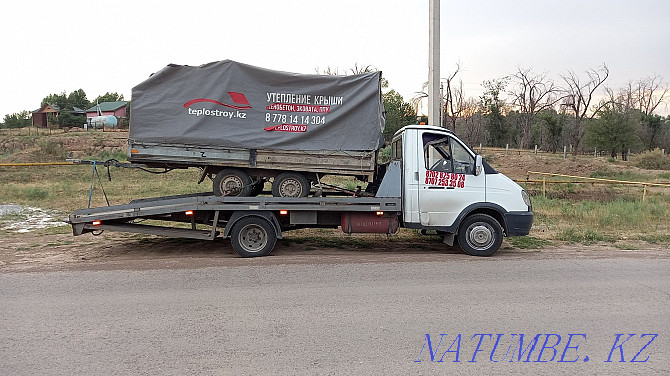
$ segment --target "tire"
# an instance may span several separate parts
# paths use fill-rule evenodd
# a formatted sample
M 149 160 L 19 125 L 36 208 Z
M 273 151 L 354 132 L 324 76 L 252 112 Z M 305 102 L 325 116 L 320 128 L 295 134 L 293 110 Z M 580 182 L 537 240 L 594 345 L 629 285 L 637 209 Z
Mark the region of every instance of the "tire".
M 274 197 L 307 197 L 310 193 L 311 183 L 304 175 L 294 172 L 284 172 L 276 177 L 272 185 L 272 193 Z
M 241 219 L 235 223 L 231 233 L 231 238 L 232 246 L 236 253 L 242 257 L 259 257 L 268 255 L 274 247 L 277 239 L 274 227 L 264 218 L 254 216 L 250 216 Z
M 252 189 L 251 179 L 247 173 L 238 169 L 223 169 L 217 173 L 213 181 L 213 193 L 218 196 L 233 196 L 246 197 L 250 196 Z
M 467 254 L 474 256 L 491 256 L 500 248 L 503 238 L 503 231 L 499 222 L 488 214 L 473 214 L 468 217 L 460 224 L 457 238 L 459 247 Z
M 257 196 L 262 193 L 264 188 L 265 180 L 259 177 L 252 177 L 252 181 L 256 182 L 252 187 L 250 194 L 250 196 L 254 197 Z

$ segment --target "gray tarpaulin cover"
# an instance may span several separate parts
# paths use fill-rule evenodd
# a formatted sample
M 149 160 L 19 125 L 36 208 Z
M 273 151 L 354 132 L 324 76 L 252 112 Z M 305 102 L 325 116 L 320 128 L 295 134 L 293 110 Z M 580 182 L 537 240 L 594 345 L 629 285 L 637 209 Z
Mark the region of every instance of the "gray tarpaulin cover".
M 138 142 L 147 142 L 266 149 L 295 150 L 334 150 L 371 151 L 383 146 L 383 105 L 381 101 L 381 72 L 342 76 L 296 74 L 265 69 L 227 60 L 196 66 L 169 65 L 132 89 L 132 107 L 129 138 Z

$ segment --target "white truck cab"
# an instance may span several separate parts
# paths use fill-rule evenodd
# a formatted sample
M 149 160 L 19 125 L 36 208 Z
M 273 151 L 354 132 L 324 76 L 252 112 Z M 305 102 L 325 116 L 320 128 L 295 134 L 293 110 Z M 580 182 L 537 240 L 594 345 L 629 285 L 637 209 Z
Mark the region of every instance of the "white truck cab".
M 521 236 L 529 233 L 533 220 L 532 204 L 528 195 L 519 185 L 487 164 L 482 158 L 451 132 L 443 128 L 423 125 L 410 125 L 401 129 L 394 135 L 391 145 L 391 162 L 384 180 L 399 180 L 392 175 L 399 175 L 402 192 L 390 192 L 383 182 L 377 195 L 396 195 L 402 198 L 403 227 L 435 231 L 443 236 L 446 244 L 453 245 L 457 241 L 462 250 L 470 255 L 487 256 L 496 252 L 501 245 L 503 236 Z

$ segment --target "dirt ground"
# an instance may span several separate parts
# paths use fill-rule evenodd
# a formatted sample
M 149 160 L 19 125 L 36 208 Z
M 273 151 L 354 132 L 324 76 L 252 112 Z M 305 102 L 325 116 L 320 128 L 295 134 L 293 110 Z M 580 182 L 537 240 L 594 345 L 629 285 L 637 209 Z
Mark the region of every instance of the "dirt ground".
M 384 235 L 359 235 L 355 238 L 366 240 L 365 246 L 350 244 L 343 246 L 324 245 L 317 239 L 297 242 L 291 241 L 293 234 L 285 233 L 285 240 L 279 240 L 271 256 L 259 258 L 245 259 L 234 254 L 229 240 L 201 241 L 136 235 L 120 233 L 104 233 L 99 236 L 85 235 L 74 237 L 70 234 L 45 235 L 37 237 L 27 233 L 3 235 L 0 239 L 0 272 L 31 272 L 53 270 L 88 270 L 182 268 L 218 266 L 240 266 L 282 264 L 291 264 L 419 262 L 481 259 L 464 254 L 460 249 L 443 244 L 436 235 L 420 243 L 388 241 Z M 516 249 L 505 240 L 499 252 L 486 260 L 527 258 L 542 259 L 567 258 L 575 259 L 624 257 L 629 258 L 670 258 L 670 252 L 665 247 L 647 244 L 642 249 L 628 250 L 619 249 L 606 242 L 587 246 L 579 244 L 563 244 L 556 246 L 547 246 L 540 249 Z M 345 236 L 338 230 L 333 230 L 333 236 Z M 321 231 L 318 235 L 325 239 L 329 236 Z M 370 240 L 376 245 L 369 247 Z

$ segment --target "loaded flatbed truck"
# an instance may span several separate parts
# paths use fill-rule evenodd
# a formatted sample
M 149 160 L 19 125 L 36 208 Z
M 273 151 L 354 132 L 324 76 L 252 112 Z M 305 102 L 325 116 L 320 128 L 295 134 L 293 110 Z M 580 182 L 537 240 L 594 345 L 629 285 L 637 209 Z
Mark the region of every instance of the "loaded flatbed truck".
M 74 235 L 107 230 L 212 240 L 218 237 L 230 237 L 234 250 L 242 257 L 264 256 L 271 252 L 277 239 L 281 239 L 285 231 L 301 228 L 341 228 L 344 233 L 380 233 L 393 234 L 401 227 L 422 230 L 432 230 L 443 237 L 445 243 L 451 245 L 458 244 L 467 255 L 490 256 L 500 248 L 503 236 L 520 236 L 529 234 L 533 219 L 532 205 L 526 192 L 517 184 L 492 168 L 478 155 L 452 133 L 440 127 L 416 125 L 406 127 L 396 132 L 391 144 L 391 160 L 373 197 L 232 197 L 207 193 L 133 200 L 129 204 L 78 210 L 69 216 Z M 180 223 L 179 227 L 141 224 L 142 220 L 157 220 L 167 224 Z
M 266 182 L 272 182 L 272 194 L 277 197 L 307 197 L 311 186 L 326 175 L 352 176 L 363 182 L 372 182 L 376 173 L 378 151 L 384 144 L 385 119 L 381 88 L 381 72 L 370 72 L 348 76 L 301 74 L 270 70 L 227 60 L 195 67 L 170 64 L 133 88 L 128 145 L 128 161 L 154 168 L 200 168 L 199 184 L 209 177 L 212 181 L 212 193 L 222 196 L 255 196 L 261 192 Z

